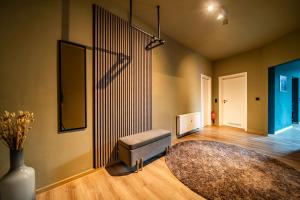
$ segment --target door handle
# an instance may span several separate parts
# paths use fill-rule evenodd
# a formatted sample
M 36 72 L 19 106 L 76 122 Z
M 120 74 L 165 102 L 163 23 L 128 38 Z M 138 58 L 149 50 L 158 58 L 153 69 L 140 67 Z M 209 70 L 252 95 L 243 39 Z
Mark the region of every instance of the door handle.
M 223 100 L 224 104 L 229 101 L 227 101 L 227 100 Z

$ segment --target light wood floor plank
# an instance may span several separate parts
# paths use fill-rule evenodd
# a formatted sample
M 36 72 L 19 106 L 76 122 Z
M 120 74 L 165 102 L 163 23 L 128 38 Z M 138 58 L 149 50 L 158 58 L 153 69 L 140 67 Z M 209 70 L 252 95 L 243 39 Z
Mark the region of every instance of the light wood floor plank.
M 105 199 L 111 200 L 115 199 L 126 200 L 150 200 L 163 199 L 182 200 L 191 199 L 189 200 L 204 199 L 192 191 L 180 182 L 169 170 L 165 163 L 165 158 L 162 157 L 154 161 L 144 167 L 143 171 L 122 176 L 112 176 L 104 168 L 80 178 L 50 190 L 37 195 L 37 200 L 89 200 L 87 199 L 96 200 Z M 202 131 L 174 140 L 173 144 L 188 140 L 211 140 L 236 145 L 256 151 L 276 158 L 286 163 L 299 170 L 300 170 L 300 131 L 296 133 L 290 130 L 287 134 L 278 135 L 264 136 L 249 134 L 239 129 L 224 127 L 205 127 Z

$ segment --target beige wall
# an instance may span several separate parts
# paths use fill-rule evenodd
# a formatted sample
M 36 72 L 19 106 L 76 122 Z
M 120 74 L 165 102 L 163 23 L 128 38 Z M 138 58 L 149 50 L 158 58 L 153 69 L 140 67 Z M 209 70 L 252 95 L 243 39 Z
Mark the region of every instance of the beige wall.
M 26 164 L 36 169 L 36 175 L 37 187 L 42 187 L 92 168 L 92 132 L 93 128 L 92 109 L 92 52 L 87 50 L 87 129 L 58 135 L 57 114 L 57 40 L 62 39 L 62 0 L 28 0 L 24 1 L 14 0 L 1 2 L 0 13 L 0 21 L 1 25 L 0 34 L 1 51 L 0 56 L 0 111 L 4 110 L 15 111 L 22 109 L 30 110 L 35 113 L 36 121 L 25 145 L 25 158 Z M 153 50 L 153 127 L 171 129 L 175 134 L 175 115 L 187 112 L 200 111 L 200 73 L 211 75 L 211 66 L 209 62 L 195 53 L 187 49 L 167 37 L 167 45 Z M 74 42 L 91 46 L 92 40 L 92 0 L 70 0 L 69 17 L 68 23 L 64 24 L 63 29 L 68 25 L 68 36 L 64 31 L 64 38 Z M 4 145 L 0 144 L 0 176 L 7 172 L 9 164 L 8 150 Z M 125 19 L 128 14 L 106 0 L 100 1 L 97 3 Z M 136 23 L 142 24 L 136 20 Z
M 201 97 L 200 99 L 201 91 L 201 74 L 204 74 L 208 76 L 212 76 L 212 70 L 210 62 L 196 53 L 182 46 L 171 39 L 164 36 L 167 40 L 166 45 L 161 48 L 157 48 L 153 52 L 153 128 L 164 128 L 172 131 L 174 137 L 176 133 L 176 115 L 181 114 L 201 111 Z
M 16 111 L 20 109 L 25 109 L 34 112 L 36 121 L 25 145 L 25 158 L 26 164 L 36 169 L 36 177 L 37 187 L 43 186 L 83 171 L 92 168 L 92 81 L 87 81 L 87 102 L 88 128 L 82 131 L 71 132 L 63 134 L 58 134 L 57 105 L 57 40 L 61 39 L 61 1 L 52 1 L 8 1 L 1 4 L 0 12 L 1 28 L 0 36 L 1 40 L 0 79 L 0 110 Z M 0 147 L 0 171 L 1 175 L 6 172 L 9 164 L 8 151 L 2 144 Z M 92 71 L 91 52 L 87 53 L 87 80 L 92 80 Z M 91 35 L 82 34 L 79 42 L 84 43 L 91 40 Z M 70 30 L 70 39 L 77 42 L 79 36 L 74 34 L 71 23 Z
M 213 63 L 213 72 L 214 76 L 213 81 L 213 98 L 218 98 L 218 77 L 242 72 L 248 72 L 248 117 L 248 131 L 250 132 L 262 134 L 267 134 L 268 126 L 268 68 L 276 65 L 300 58 L 300 30 L 299 30 L 289 34 L 284 37 L 265 46 L 265 47 L 253 50 L 237 55 L 225 59 L 219 60 Z M 218 111 L 218 104 L 212 102 L 213 110 Z M 261 101 L 256 101 L 254 97 L 260 97 Z

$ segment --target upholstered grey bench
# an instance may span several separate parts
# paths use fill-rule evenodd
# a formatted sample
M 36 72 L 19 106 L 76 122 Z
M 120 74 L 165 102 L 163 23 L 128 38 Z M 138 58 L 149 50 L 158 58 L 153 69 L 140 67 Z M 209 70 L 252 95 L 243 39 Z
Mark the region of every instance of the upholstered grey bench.
M 119 139 L 118 146 L 118 153 L 119 159 L 125 163 L 129 167 L 136 166 L 137 171 L 143 168 L 143 162 L 169 149 L 169 146 L 171 146 L 171 132 L 167 130 L 159 129 L 157 130 L 153 130 L 147 131 L 124 137 Z

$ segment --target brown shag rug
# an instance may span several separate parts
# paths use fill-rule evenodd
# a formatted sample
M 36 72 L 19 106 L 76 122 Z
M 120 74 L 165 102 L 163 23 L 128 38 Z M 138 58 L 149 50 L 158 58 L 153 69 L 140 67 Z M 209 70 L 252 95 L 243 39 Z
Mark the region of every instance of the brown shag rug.
M 166 156 L 166 161 L 167 165 L 174 175 L 183 183 L 192 190 L 202 196 L 208 199 L 272 199 L 276 200 L 285 199 L 300 199 L 300 172 L 284 163 L 268 156 L 257 153 L 254 151 L 232 145 L 211 141 L 196 141 L 192 140 L 179 143 L 172 146 L 169 152 Z

